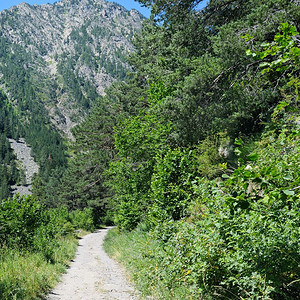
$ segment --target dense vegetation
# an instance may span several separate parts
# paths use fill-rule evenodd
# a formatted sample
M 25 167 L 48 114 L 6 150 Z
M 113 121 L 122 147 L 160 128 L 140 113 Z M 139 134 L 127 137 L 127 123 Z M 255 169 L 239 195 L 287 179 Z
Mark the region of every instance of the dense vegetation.
M 9 143 L 8 138 L 16 137 L 19 133 L 17 120 L 14 115 L 14 111 L 8 102 L 5 94 L 0 90 L 0 176 L 1 180 L 0 191 L 0 200 L 11 196 L 11 192 L 10 187 L 20 181 L 21 175 L 17 167 L 15 159 L 16 158 L 12 151 Z
M 36 178 L 34 198 L 41 204 L 30 204 L 38 217 L 28 232 L 20 230 L 18 221 L 2 225 L 8 233 L 1 238 L 11 248 L 10 243 L 17 237 L 20 245 L 32 253 L 40 253 L 53 263 L 53 245 L 45 242 L 52 235 L 59 236 L 74 223 L 69 214 L 79 215 L 80 220 L 87 218 L 88 227 L 98 222 L 114 222 L 119 228 L 110 234 L 106 246 L 111 253 L 127 263 L 137 284 L 144 294 L 150 294 L 163 299 L 297 299 L 300 291 L 299 278 L 299 222 L 300 159 L 299 130 L 299 70 L 300 60 L 299 37 L 299 0 L 292 0 L 210 0 L 204 10 L 198 11 L 200 1 L 186 0 L 182 1 L 140 0 L 152 9 L 152 18 L 145 22 L 142 32 L 135 39 L 136 52 L 127 58 L 133 69 L 122 82 L 115 83 L 95 105 L 92 112 L 73 132 L 75 140 L 69 144 L 69 159 L 56 160 L 58 166 L 67 166 L 65 171 L 53 168 L 47 176 L 48 185 L 42 177 Z M 80 93 L 80 80 L 71 75 L 72 61 L 65 57 L 68 67 L 58 66 L 65 81 L 65 88 L 72 90 L 83 107 L 89 107 L 88 93 Z M 24 200 L 2 201 L 4 221 L 8 218 L 11 205 L 22 205 Z M 66 151 L 55 134 L 48 144 L 61 147 L 57 154 Z M 83 27 L 81 33 L 72 34 L 85 40 Z M 45 212 L 43 204 L 53 208 Z M 47 153 L 46 161 L 52 162 Z M 84 45 L 76 51 L 83 51 Z
M 14 198 L 0 201 L 0 299 L 36 299 L 40 298 L 48 292 L 58 281 L 60 276 L 75 253 L 77 242 L 74 233 L 74 229 L 78 229 L 93 230 L 93 219 L 91 210 L 75 211 L 69 213 L 66 208 L 47 209 L 30 196 L 26 197 L 15 196 Z
M 121 258 L 127 261 L 140 288 L 163 299 L 209 298 L 294 299 L 299 293 L 299 62 L 298 1 L 217 1 L 211 0 L 204 10 L 197 11 L 198 1 L 140 1 L 152 8 L 152 18 L 144 24 L 143 32 L 135 39 L 136 52 L 128 58 L 134 69 L 126 81 L 112 86 L 94 111 L 76 130 L 73 157 L 63 182 L 71 183 L 66 190 L 62 184 L 61 201 L 74 205 L 100 206 L 109 211 L 107 218 L 111 216 L 123 234 L 112 234 L 107 246 L 112 253 L 128 252 L 133 255 L 121 254 Z

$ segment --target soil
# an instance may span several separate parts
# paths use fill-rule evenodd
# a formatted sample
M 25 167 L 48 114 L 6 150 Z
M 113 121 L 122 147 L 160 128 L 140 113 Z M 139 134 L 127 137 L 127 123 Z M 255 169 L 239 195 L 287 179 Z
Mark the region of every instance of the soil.
M 99 230 L 80 239 L 76 256 L 72 262 L 66 274 L 63 275 L 62 280 L 52 292 L 48 296 L 45 300 L 110 300 L 114 299 L 127 300 L 133 300 L 140 299 L 138 292 L 134 288 L 132 284 L 127 280 L 126 275 L 121 266 L 107 255 L 102 247 L 104 239 L 109 229 L 109 228 Z

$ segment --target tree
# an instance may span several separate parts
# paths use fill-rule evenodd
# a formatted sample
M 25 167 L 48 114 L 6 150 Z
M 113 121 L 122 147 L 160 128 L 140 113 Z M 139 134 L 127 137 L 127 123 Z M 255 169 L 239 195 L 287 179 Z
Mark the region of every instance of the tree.
M 105 185 L 105 172 L 108 167 L 109 161 L 113 159 L 115 152 L 113 140 L 114 125 L 117 123 L 118 113 L 118 105 L 108 102 L 106 98 L 99 98 L 97 107 L 93 111 L 81 124 L 74 128 L 73 134 L 76 140 L 70 145 L 71 155 L 68 163 L 68 167 L 61 180 L 58 194 L 59 204 L 65 205 L 71 210 L 82 209 L 86 207 L 92 208 L 96 222 L 99 222 L 99 218 L 104 218 L 109 207 L 108 199 L 111 197 L 111 193 Z
M 115 145 L 117 153 L 116 157 L 110 165 L 109 173 L 110 177 L 109 185 L 114 192 L 113 205 L 115 212 L 115 221 L 122 227 L 128 229 L 132 229 L 141 221 L 145 218 L 151 204 L 151 194 L 150 190 L 151 184 L 151 179 L 156 161 L 156 156 L 159 152 L 167 149 L 172 142 L 171 129 L 172 131 L 172 124 L 161 119 L 157 113 L 160 106 L 170 92 L 162 83 L 152 83 L 148 93 L 148 107 L 140 111 L 139 115 L 128 117 L 117 125 L 115 136 Z

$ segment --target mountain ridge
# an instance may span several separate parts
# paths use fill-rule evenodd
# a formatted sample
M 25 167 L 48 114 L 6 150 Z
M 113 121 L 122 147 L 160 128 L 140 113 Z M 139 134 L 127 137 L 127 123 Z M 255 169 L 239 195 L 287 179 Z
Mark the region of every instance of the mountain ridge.
M 132 41 L 134 36 L 142 27 L 142 23 L 145 18 L 135 10 L 128 11 L 120 5 L 102 0 L 63 0 L 53 4 L 31 5 L 24 2 L 9 9 L 0 12 L 0 95 L 5 101 L 1 104 L 5 110 L 1 115 L 0 126 L 1 139 L 0 144 L 6 149 L 5 154 L 11 166 L 3 165 L 3 174 L 7 174 L 7 179 L 0 181 L 3 198 L 7 197 L 12 186 L 20 183 L 21 174 L 17 174 L 15 159 L 9 146 L 8 138 L 18 140 L 22 137 L 31 148 L 34 159 L 40 167 L 37 179 L 38 184 L 44 185 L 50 180 L 59 179 L 67 163 L 67 154 L 66 141 L 72 139 L 72 128 L 82 121 L 101 96 L 105 95 L 105 91 L 114 81 L 125 79 L 127 71 L 131 69 L 126 60 L 126 55 L 135 50 Z
M 51 96 L 47 91 L 41 93 L 52 123 L 60 130 L 70 137 L 70 129 L 80 122 L 83 111 L 87 111 L 97 96 L 103 96 L 105 90 L 115 80 L 124 77 L 128 66 L 125 60 L 126 54 L 134 50 L 131 41 L 133 36 L 141 27 L 143 16 L 135 10 L 128 11 L 118 4 L 101 0 L 63 0 L 53 4 L 31 5 L 24 2 L 7 10 L 0 12 L 0 36 L 7 43 L 20 46 L 27 55 L 31 56 L 31 61 L 25 60 L 19 67 L 27 70 L 32 68 L 37 74 L 38 82 L 43 84 L 47 90 L 49 81 L 55 82 Z M 75 95 L 72 87 L 67 86 L 71 76 L 73 81 L 82 86 Z M 0 72 L 5 90 L 10 91 L 10 87 L 5 79 L 5 75 L 1 69 L 2 60 L 0 58 Z M 76 107 L 76 102 L 83 102 L 84 109 Z M 91 90 L 93 95 L 88 94 L 87 89 Z M 91 85 L 86 89 L 85 85 Z

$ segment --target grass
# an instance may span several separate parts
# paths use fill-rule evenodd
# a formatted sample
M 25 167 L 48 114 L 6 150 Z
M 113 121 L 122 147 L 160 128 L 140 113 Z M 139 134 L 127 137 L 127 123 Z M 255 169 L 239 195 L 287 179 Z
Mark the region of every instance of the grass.
M 40 299 L 45 295 L 55 286 L 63 272 L 65 272 L 66 267 L 75 254 L 77 246 L 77 239 L 73 236 L 70 235 L 60 239 L 58 247 L 55 250 L 54 259 L 54 263 L 47 262 L 44 256 L 40 253 L 21 252 L 15 249 L 0 249 L 0 300 L 9 300 L 18 299 L 27 300 Z
M 160 273 L 164 271 L 159 267 L 161 254 L 162 250 L 158 243 L 147 233 L 138 230 L 130 232 L 120 232 L 116 227 L 108 232 L 107 236 L 104 242 L 104 249 L 110 256 L 120 262 L 127 270 L 136 287 L 141 293 L 143 297 L 150 296 L 156 299 L 172 300 L 175 299 L 195 299 L 193 294 L 188 287 L 183 286 L 179 286 L 175 288 L 167 288 L 162 282 Z

